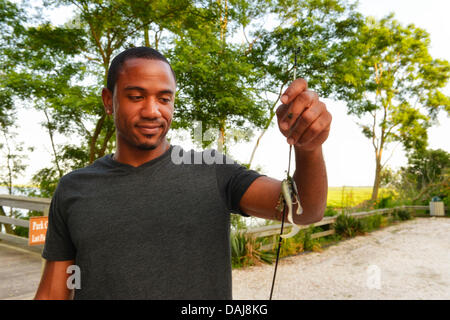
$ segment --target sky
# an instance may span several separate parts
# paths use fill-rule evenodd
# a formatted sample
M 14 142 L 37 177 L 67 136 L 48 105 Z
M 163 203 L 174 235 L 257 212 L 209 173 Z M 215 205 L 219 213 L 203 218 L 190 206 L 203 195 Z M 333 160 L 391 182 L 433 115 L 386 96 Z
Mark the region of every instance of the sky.
M 370 142 L 362 134 L 353 117 L 347 116 L 345 103 L 321 97 L 333 117 L 330 135 L 323 147 L 327 169 L 329 186 L 369 186 L 373 184 L 375 167 L 374 152 Z M 380 18 L 393 11 L 396 19 L 406 26 L 413 21 L 415 25 L 428 31 L 431 38 L 431 53 L 434 58 L 440 58 L 450 61 L 450 20 L 447 15 L 450 10 L 450 1 L 444 0 L 430 0 L 426 1 L 408 0 L 361 0 L 359 9 L 363 14 Z M 38 170 L 49 165 L 51 158 L 51 147 L 48 135 L 39 124 L 45 120 L 43 115 L 33 111 L 21 111 L 18 115 L 20 122 L 18 141 L 24 141 L 26 146 L 35 146 L 35 150 L 29 153 L 28 167 L 25 176 L 17 180 L 15 184 L 28 184 L 32 174 Z M 256 153 L 254 161 L 255 166 L 263 173 L 274 178 L 283 179 L 287 169 L 289 146 L 274 124 L 264 136 Z M 442 112 L 438 118 L 440 124 L 431 128 L 429 132 L 429 148 L 440 148 L 450 152 L 450 141 L 449 137 L 450 119 Z M 250 143 L 242 143 L 231 147 L 231 156 L 241 162 L 248 162 L 252 150 L 256 140 L 256 136 Z M 406 164 L 406 159 L 401 146 L 397 144 L 387 149 L 385 155 L 390 158 L 388 165 L 395 169 Z M 59 12 L 51 16 L 56 25 L 61 23 L 68 17 Z M 56 136 L 56 143 L 63 143 L 68 138 L 60 136 Z M 190 143 L 180 141 L 183 147 L 191 147 Z M 450 96 L 450 86 L 447 86 L 445 93 Z M 179 142 L 174 138 L 174 143 Z
M 346 103 L 327 99 L 321 99 L 326 103 L 327 107 L 333 118 L 330 135 L 323 148 L 327 169 L 329 186 L 372 186 L 375 174 L 375 158 L 373 148 L 368 139 L 364 137 L 356 123 L 356 118 L 346 115 Z M 450 9 L 450 1 L 444 0 L 419 1 L 415 0 L 360 0 L 359 10 L 365 15 L 381 18 L 393 11 L 395 18 L 405 25 L 412 23 L 430 33 L 431 43 L 430 51 L 433 57 L 450 61 L 450 20 L 448 16 Z M 284 178 L 287 163 L 289 148 L 284 138 L 275 126 L 262 139 L 258 150 L 255 156 L 255 164 L 262 167 L 264 173 L 279 179 Z M 429 131 L 429 147 L 435 149 L 440 148 L 450 152 L 450 141 L 449 137 L 450 119 L 442 112 L 438 115 L 439 125 L 432 127 Z M 394 144 L 385 151 L 385 159 L 389 159 L 388 165 L 395 170 L 407 164 L 407 160 L 400 144 Z M 255 142 L 251 144 L 243 144 L 232 153 L 241 161 L 248 160 L 248 148 L 253 146 Z M 447 86 L 445 93 L 450 96 L 450 86 Z

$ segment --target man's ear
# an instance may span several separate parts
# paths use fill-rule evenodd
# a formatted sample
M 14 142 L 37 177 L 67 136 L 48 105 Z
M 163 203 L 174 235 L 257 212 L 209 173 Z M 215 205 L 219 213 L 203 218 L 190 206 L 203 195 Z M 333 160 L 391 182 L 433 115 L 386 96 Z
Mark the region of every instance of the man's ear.
M 109 89 L 105 88 L 103 88 L 102 91 L 102 97 L 103 103 L 105 110 L 106 114 L 110 115 L 113 114 L 113 94 Z

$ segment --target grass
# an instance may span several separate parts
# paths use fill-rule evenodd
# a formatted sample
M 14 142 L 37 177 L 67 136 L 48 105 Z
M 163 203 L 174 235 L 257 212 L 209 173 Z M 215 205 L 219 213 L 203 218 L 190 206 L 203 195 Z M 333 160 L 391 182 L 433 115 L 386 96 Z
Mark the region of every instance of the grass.
M 370 199 L 372 194 L 372 187 L 362 187 L 344 186 L 342 187 L 329 187 L 328 189 L 327 206 L 331 207 L 340 208 L 346 208 L 355 206 L 365 201 Z M 379 192 L 379 198 L 381 198 L 385 195 L 389 195 L 392 191 L 385 188 L 381 188 Z

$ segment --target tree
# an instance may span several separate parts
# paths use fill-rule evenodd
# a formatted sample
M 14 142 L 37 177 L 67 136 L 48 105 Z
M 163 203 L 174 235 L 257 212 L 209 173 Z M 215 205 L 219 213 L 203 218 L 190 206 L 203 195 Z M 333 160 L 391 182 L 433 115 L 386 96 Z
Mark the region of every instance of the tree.
M 75 60 L 75 55 L 80 52 L 79 47 L 83 46 L 84 42 L 79 36 L 79 30 L 70 30 L 63 28 L 54 27 L 46 22 L 37 27 L 24 28 L 20 35 L 20 41 L 3 56 L 13 65 L 3 79 L 3 87 L 7 89 L 14 94 L 14 101 L 22 102 L 25 107 L 34 109 L 44 114 L 46 119 L 44 126 L 48 131 L 52 147 L 52 151 L 56 170 L 52 170 L 55 175 L 46 177 L 53 181 L 52 188 L 47 191 L 52 192 L 62 174 L 76 166 L 77 159 L 68 155 L 66 146 L 62 147 L 54 145 L 54 137 L 56 133 L 71 135 L 77 133 L 82 134 L 80 123 L 88 116 L 85 112 L 89 105 L 84 104 L 83 108 L 79 105 L 89 100 L 89 90 L 84 90 L 82 86 L 72 84 L 83 80 L 86 73 L 86 69 L 83 64 Z M 19 109 L 19 105 L 15 105 L 15 109 Z
M 27 165 L 22 161 L 27 158 L 24 152 L 23 143 L 18 143 L 13 139 L 18 135 L 13 131 L 16 118 L 16 105 L 14 101 L 14 93 L 6 84 L 7 76 L 13 69 L 15 64 L 7 57 L 10 52 L 21 39 L 21 35 L 23 30 L 22 22 L 26 14 L 15 4 L 4 0 L 0 0 L 0 27 L 2 31 L 2 35 L 0 38 L 0 142 L 1 159 L 0 168 L 0 185 L 6 186 L 9 195 L 14 193 L 14 181 L 23 173 Z M 7 233 L 13 234 L 14 230 L 11 224 L 0 224 L 0 233 L 3 225 Z M 0 208 L 0 215 L 6 216 L 7 214 L 1 205 Z M 12 216 L 15 212 L 11 209 L 9 215 Z
M 191 30 L 189 38 L 177 40 L 177 46 L 173 51 L 171 60 L 177 74 L 178 86 L 177 105 L 175 110 L 173 128 L 187 128 L 191 127 L 192 120 L 201 121 L 203 132 L 212 129 L 218 129 L 219 145 L 224 146 L 226 142 L 226 131 L 235 128 L 242 128 L 246 121 L 260 127 L 264 113 L 257 101 L 250 83 L 255 74 L 239 48 L 230 44 L 222 45 L 215 35 L 205 31 L 206 27 L 201 30 Z
M 272 123 L 279 100 L 286 87 L 292 81 L 295 50 L 299 49 L 297 72 L 297 77 L 304 77 L 308 82 L 308 87 L 324 97 L 331 97 L 336 96 L 336 89 L 343 85 L 343 80 L 335 77 L 333 71 L 341 62 L 343 55 L 351 62 L 355 59 L 354 53 L 347 50 L 349 42 L 353 41 L 363 21 L 362 15 L 355 11 L 355 5 L 339 0 L 323 0 L 289 1 L 282 0 L 271 2 L 269 10 L 277 23 L 272 29 L 264 26 L 257 28 L 251 33 L 253 40 L 248 41 L 247 54 L 255 67 L 262 74 L 258 86 L 265 96 L 264 100 L 268 113 L 261 133 L 258 138 L 250 158 L 250 165 L 260 141 L 266 131 Z
M 0 139 L 4 143 L 0 143 L 0 149 L 2 152 L 2 157 L 4 162 L 0 164 L 0 185 L 5 185 L 10 195 L 14 194 L 15 188 L 14 180 L 23 174 L 27 166 L 23 161 L 28 158 L 26 154 L 22 143 L 17 143 L 14 139 L 18 134 L 11 132 L 10 127 L 0 127 L 0 131 L 3 139 Z M 7 233 L 14 233 L 12 226 L 7 224 L 3 224 Z M 0 215 L 7 215 L 2 206 L 0 206 Z M 14 217 L 15 213 L 14 210 L 11 208 L 9 215 Z M 32 152 L 34 148 L 30 147 L 27 151 Z M 1 223 L 0 225 L 0 233 L 1 231 Z
M 431 58 L 428 50 L 430 42 L 428 33 L 412 25 L 403 28 L 391 15 L 378 21 L 367 17 L 366 24 L 360 29 L 359 36 L 349 43 L 347 50 L 356 54 L 357 60 L 347 58 L 343 55 L 340 64 L 336 65 L 335 76 L 343 84 L 336 88 L 339 97 L 348 103 L 348 113 L 356 116 L 361 120 L 360 124 L 363 134 L 371 140 L 374 149 L 376 166 L 374 183 L 371 200 L 376 201 L 378 194 L 382 170 L 385 164 L 382 160 L 387 144 L 397 141 L 401 143 L 407 151 L 416 150 L 425 150 L 427 143 L 427 131 L 440 109 L 450 110 L 450 99 L 441 92 L 448 82 L 450 71 L 450 64 L 446 61 Z
M 5 58 L 19 40 L 23 27 L 21 22 L 24 17 L 24 12 L 15 4 L 5 0 L 0 0 L 0 28 L 2 31 L 2 35 L 0 38 L 0 127 L 5 128 L 11 126 L 13 123 L 13 116 L 15 107 L 13 99 L 13 92 L 3 83 L 6 76 L 12 69 L 14 65 L 9 59 Z
M 44 168 L 34 175 L 34 181 L 39 183 L 44 196 L 51 196 L 60 177 L 68 171 L 85 166 L 114 148 L 114 125 L 112 119 L 104 112 L 99 93 L 106 83 L 107 70 L 114 54 L 127 47 L 144 44 L 157 47 L 164 52 L 169 50 L 170 46 L 163 45 L 162 31 L 167 31 L 168 38 L 172 39 L 186 30 L 199 30 L 203 25 L 210 29 L 217 25 L 217 6 L 187 0 L 169 1 L 154 1 L 147 5 L 133 1 L 50 0 L 45 3 L 50 8 L 60 6 L 71 6 L 75 11 L 75 18 L 61 26 L 54 26 L 47 22 L 39 19 L 34 26 L 20 28 L 20 40 L 3 57 L 10 62 L 11 67 L 5 74 L 4 88 L 12 92 L 17 100 L 27 101 L 26 105 L 35 108 L 44 114 L 46 120 L 43 124 L 48 133 L 52 148 L 53 162 L 52 167 Z M 229 90 L 236 93 L 238 99 L 241 91 L 248 104 L 252 102 L 249 95 L 249 85 L 242 82 L 235 84 L 231 83 L 236 77 L 208 84 L 202 83 L 200 87 L 208 92 Z M 230 67 L 229 75 L 245 74 L 250 68 L 241 61 L 234 61 L 236 48 L 225 47 L 222 53 L 227 60 L 222 63 L 223 68 Z M 59 146 L 54 143 L 56 134 L 74 137 L 73 143 Z M 229 92 L 221 105 L 235 107 L 226 114 L 240 113 L 240 108 L 232 106 Z M 175 123 L 193 123 L 184 119 L 193 115 L 180 112 L 176 116 Z M 201 43 L 195 40 L 194 32 L 189 32 L 190 43 L 186 53 Z M 186 90 L 184 95 L 199 106 L 199 97 Z M 214 54 L 223 49 L 216 36 Z M 220 28 L 224 30 L 226 13 L 222 18 Z M 251 110 L 246 110 L 248 117 L 252 117 Z M 152 32 L 154 36 L 154 43 L 149 39 Z M 242 83 L 246 86 L 242 89 L 238 86 Z M 206 89 L 207 84 L 213 87 Z
M 251 125 L 261 127 L 265 114 L 263 107 L 258 96 L 259 91 L 255 88 L 260 75 L 245 54 L 246 46 L 235 44 L 230 41 L 234 34 L 235 17 L 238 10 L 245 10 L 242 6 L 242 2 L 224 1 L 218 1 L 205 8 L 202 16 L 210 18 L 198 20 L 196 25 L 181 31 L 176 38 L 175 47 L 169 51 L 169 56 L 177 76 L 178 93 L 174 117 L 173 128 L 191 128 L 193 120 L 202 122 L 202 133 L 210 132 L 211 128 L 217 130 L 218 149 L 226 151 L 227 133 L 242 129 Z M 206 138 L 203 142 L 203 148 L 210 142 Z M 245 139 L 245 134 L 240 136 Z M 238 134 L 232 134 L 236 138 Z
M 449 205 L 450 197 L 450 154 L 442 149 L 433 150 L 434 149 L 418 150 L 408 155 L 408 165 L 399 169 L 400 179 L 397 184 L 397 188 L 414 203 L 417 202 L 421 203 L 423 202 L 428 203 L 433 196 L 438 196 L 442 198 L 447 205 Z

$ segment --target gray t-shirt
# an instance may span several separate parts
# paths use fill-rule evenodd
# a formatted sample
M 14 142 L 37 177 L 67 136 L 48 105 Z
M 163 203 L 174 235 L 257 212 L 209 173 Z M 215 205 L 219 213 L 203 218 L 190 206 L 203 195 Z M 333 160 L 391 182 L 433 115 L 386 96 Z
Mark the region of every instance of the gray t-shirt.
M 62 177 L 53 196 L 49 213 L 49 222 L 43 256 L 47 260 L 58 261 L 75 259 L 75 263 L 80 269 L 81 289 L 75 289 L 75 299 L 231 299 L 230 212 L 246 215 L 239 208 L 240 199 L 253 181 L 262 175 L 234 162 L 230 165 L 230 158 L 212 150 L 200 152 L 184 151 L 180 146 L 171 146 L 162 156 L 136 167 L 114 161 L 110 153 L 87 167 L 73 171 Z

